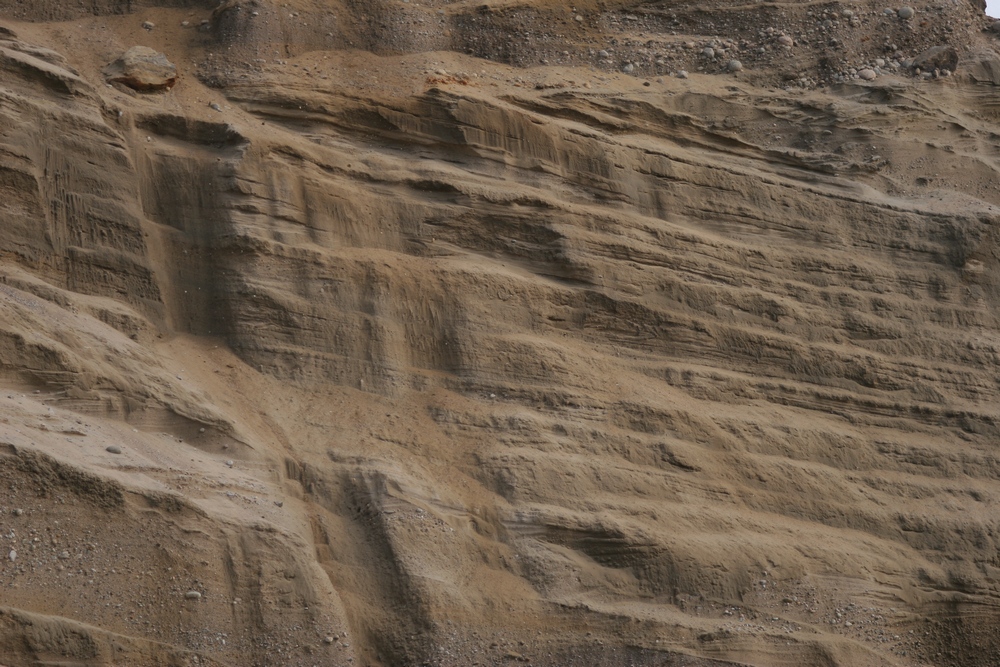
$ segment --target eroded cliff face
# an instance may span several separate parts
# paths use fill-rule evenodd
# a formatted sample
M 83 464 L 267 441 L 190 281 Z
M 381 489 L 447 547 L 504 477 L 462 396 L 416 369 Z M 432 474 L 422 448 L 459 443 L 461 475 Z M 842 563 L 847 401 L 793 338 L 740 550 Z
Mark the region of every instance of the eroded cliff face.
M 989 20 L 972 4 L 916 5 L 911 20 L 866 3 L 740 6 L 730 3 L 528 3 L 186 2 L 0 3 L 0 664 L 157 665 L 995 665 L 1000 659 L 998 388 L 998 113 Z M 181 73 L 173 91 L 145 95 L 105 84 L 102 69 L 135 43 L 164 51 Z M 956 46 L 962 59 L 956 75 L 925 78 L 897 63 L 939 43 Z M 885 64 L 872 82 L 849 73 L 879 56 Z

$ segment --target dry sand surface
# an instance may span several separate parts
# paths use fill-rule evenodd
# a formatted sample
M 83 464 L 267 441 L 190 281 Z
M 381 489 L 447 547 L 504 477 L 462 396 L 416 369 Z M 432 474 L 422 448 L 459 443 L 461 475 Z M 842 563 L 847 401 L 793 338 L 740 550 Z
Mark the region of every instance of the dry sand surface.
M 1000 661 L 1000 137 L 1000 43 L 981 7 L 963 0 L 891 5 L 869 2 L 446 0 L 0 0 L 0 666 L 582 666 L 995 667 Z M 134 45 L 155 49 L 177 67 L 172 89 L 140 93 L 108 79 L 108 66 Z

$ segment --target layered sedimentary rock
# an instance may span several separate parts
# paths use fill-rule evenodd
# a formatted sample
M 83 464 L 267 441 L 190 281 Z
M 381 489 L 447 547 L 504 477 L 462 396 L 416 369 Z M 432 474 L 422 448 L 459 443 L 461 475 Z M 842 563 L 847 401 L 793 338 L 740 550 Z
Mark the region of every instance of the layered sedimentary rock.
M 995 665 L 998 658 L 998 292 L 995 61 L 988 19 L 972 4 L 919 6 L 910 20 L 873 5 L 581 4 L 571 12 L 553 3 L 222 3 L 0 3 L 0 452 L 0 664 L 495 665 Z M 103 69 L 137 41 L 166 55 L 181 71 L 176 88 L 151 97 L 104 85 Z M 938 44 L 958 49 L 958 70 L 923 76 L 904 62 Z M 866 82 L 853 65 L 880 70 Z M 722 73 L 736 56 L 744 71 Z

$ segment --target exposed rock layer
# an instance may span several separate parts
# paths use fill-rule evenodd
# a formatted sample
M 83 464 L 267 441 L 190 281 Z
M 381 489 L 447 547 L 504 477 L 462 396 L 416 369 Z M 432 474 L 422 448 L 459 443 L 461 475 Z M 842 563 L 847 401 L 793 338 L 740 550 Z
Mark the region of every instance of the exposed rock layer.
M 904 71 L 822 89 L 770 87 L 793 65 L 817 81 L 833 72 L 828 36 L 860 63 L 883 28 L 880 6 L 858 6 L 834 25 L 811 8 L 580 3 L 578 20 L 557 3 L 405 6 L 376 3 L 92 3 L 0 2 L 8 18 L 67 23 L 9 23 L 0 42 L 0 552 L 17 552 L 0 566 L 0 653 L 5 664 L 266 665 L 358 664 L 719 665 L 994 665 L 998 659 L 998 304 L 996 109 L 987 21 L 969 5 L 918 7 L 912 24 L 891 23 L 910 57 L 948 37 L 925 16 L 952 17 L 969 78 L 913 80 Z M 640 36 L 703 45 L 725 23 L 751 32 L 728 35 L 748 71 L 720 76 L 724 54 L 687 80 L 623 76 L 581 66 L 612 39 L 637 75 L 668 67 L 642 58 Z M 101 66 L 140 38 L 215 88 L 187 77 L 169 94 L 137 97 L 102 85 Z M 780 20 L 791 26 L 831 23 L 816 51 L 755 50 L 756 29 Z M 535 56 L 553 60 L 548 68 L 514 69 Z

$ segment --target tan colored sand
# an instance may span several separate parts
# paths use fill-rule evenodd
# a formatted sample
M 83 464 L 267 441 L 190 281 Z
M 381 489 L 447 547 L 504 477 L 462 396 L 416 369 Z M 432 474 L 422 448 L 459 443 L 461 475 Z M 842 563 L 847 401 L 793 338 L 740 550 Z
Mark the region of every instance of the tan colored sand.
M 872 4 L 819 4 L 554 3 L 236 2 L 195 10 L 142 2 L 123 14 L 111 3 L 0 3 L 0 177 L 0 665 L 993 665 L 997 663 L 997 286 L 996 90 L 963 74 L 923 80 L 889 64 L 873 83 L 834 80 L 844 72 L 944 41 L 958 45 L 966 62 L 991 63 L 989 21 L 971 5 L 921 5 L 908 23 Z M 171 92 L 145 96 L 105 84 L 102 68 L 136 43 L 162 51 L 181 72 Z M 745 68 L 736 76 L 721 71 L 736 56 Z M 701 50 L 711 44 L 726 55 L 708 61 Z

